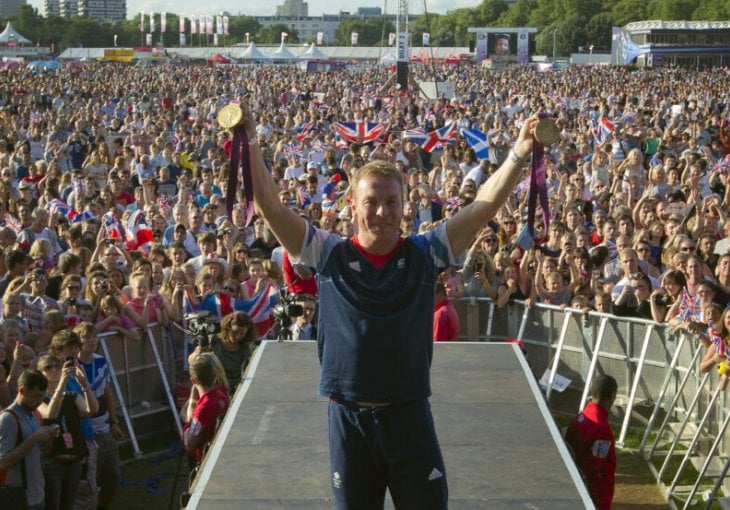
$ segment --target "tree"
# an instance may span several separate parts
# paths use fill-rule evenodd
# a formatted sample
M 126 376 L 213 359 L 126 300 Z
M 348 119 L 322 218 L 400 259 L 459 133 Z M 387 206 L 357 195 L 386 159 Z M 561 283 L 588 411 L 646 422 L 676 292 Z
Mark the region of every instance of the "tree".
M 670 20 L 690 20 L 695 9 L 695 0 L 651 0 L 647 8 L 647 12 L 651 13 L 653 19 Z
M 250 33 L 250 40 L 252 40 L 254 35 L 258 33 L 261 29 L 261 24 L 252 17 L 248 16 L 238 16 L 229 18 L 229 32 L 236 42 L 246 41 L 245 33 Z
M 495 26 L 508 27 L 519 27 L 528 26 L 530 13 L 535 8 L 535 0 L 517 0 L 508 10 L 503 12 L 494 24 Z
M 594 50 L 610 50 L 612 38 L 612 29 L 613 25 L 611 13 L 604 12 L 596 15 L 591 18 L 585 26 L 584 35 L 584 39 L 580 44 L 584 46 L 594 46 Z
M 22 35 L 34 43 L 40 43 L 44 29 L 43 25 L 44 19 L 32 5 L 22 5 L 20 8 L 16 17 L 13 21 L 14 28 Z
M 387 44 L 387 39 L 389 32 L 395 32 L 395 27 L 391 21 L 383 21 L 383 18 L 370 18 L 365 20 L 358 18 L 351 18 L 342 22 L 335 31 L 335 38 L 336 44 L 343 46 L 349 46 L 351 43 L 351 33 L 354 32 L 358 33 L 358 46 L 373 46 L 383 44 Z M 384 32 L 384 41 L 381 40 Z
M 106 27 L 102 27 L 95 21 L 89 18 L 77 16 L 71 19 L 67 24 L 67 29 L 63 35 L 61 42 L 64 47 L 106 47 L 113 46 L 113 36 Z
M 730 19 L 730 4 L 728 4 L 727 0 L 699 0 L 698 5 L 692 14 L 692 20 L 711 20 L 713 21 Z
M 279 44 L 281 41 L 281 33 L 287 33 L 288 35 L 286 41 L 290 43 L 299 43 L 299 38 L 298 33 L 295 29 L 283 24 L 273 24 L 273 25 L 262 27 L 258 32 L 256 36 L 256 42 L 264 44 Z
M 647 19 L 647 5 L 646 0 L 617 0 L 611 7 L 611 13 L 613 21 L 616 26 L 624 26 L 631 22 Z
M 478 6 L 473 9 L 474 21 L 475 25 L 480 26 L 487 26 L 491 25 L 504 13 L 509 10 L 509 7 L 504 0 L 483 0 Z

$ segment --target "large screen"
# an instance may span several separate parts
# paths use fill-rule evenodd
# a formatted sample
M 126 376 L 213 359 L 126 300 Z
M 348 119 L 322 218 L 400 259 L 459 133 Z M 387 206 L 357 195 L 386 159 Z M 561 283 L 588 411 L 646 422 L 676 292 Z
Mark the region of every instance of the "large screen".
M 489 58 L 497 62 L 517 62 L 518 33 L 489 33 L 487 43 L 488 51 L 488 58 Z

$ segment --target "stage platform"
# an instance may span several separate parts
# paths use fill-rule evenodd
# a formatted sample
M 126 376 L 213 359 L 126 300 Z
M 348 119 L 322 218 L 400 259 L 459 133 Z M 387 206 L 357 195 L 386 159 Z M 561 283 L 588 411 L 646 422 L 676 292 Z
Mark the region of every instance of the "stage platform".
M 552 419 L 522 353 L 514 344 L 481 343 L 437 343 L 435 347 L 431 373 L 433 394 L 431 401 L 437 431 L 445 460 L 449 485 L 449 509 L 572 509 L 593 508 L 589 496 Z M 191 490 L 188 509 L 225 510 L 233 508 L 250 510 L 295 509 L 301 510 L 334 508 L 329 483 L 327 432 L 327 401 L 316 395 L 319 367 L 315 342 L 264 342 L 254 356 L 246 378 L 236 396 Z M 388 496 L 385 508 L 394 508 Z

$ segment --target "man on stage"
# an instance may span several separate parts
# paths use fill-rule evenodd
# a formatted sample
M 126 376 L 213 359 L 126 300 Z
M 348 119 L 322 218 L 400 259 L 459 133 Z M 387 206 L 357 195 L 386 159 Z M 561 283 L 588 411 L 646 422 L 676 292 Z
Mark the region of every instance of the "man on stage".
M 279 201 L 278 189 L 265 166 L 261 151 L 255 143 L 251 145 L 252 182 L 256 207 L 293 260 L 315 268 L 319 278 L 320 304 L 317 340 L 321 365 L 320 394 L 329 397 L 329 429 L 331 482 L 337 509 L 382 509 L 387 487 L 397 508 L 446 509 L 448 497 L 446 473 L 429 405 L 434 290 L 437 274 L 470 246 L 479 229 L 498 212 L 521 175 L 521 167 L 532 149 L 534 128 L 538 120 L 536 116 L 525 121 L 511 155 L 478 193 L 476 201 L 430 232 L 401 239 L 398 228 L 403 214 L 402 177 L 391 163 L 377 159 L 351 173 L 349 194 L 356 234 L 349 239 L 317 229 Z M 243 105 L 243 125 L 249 140 L 255 140 L 255 122 L 247 106 Z

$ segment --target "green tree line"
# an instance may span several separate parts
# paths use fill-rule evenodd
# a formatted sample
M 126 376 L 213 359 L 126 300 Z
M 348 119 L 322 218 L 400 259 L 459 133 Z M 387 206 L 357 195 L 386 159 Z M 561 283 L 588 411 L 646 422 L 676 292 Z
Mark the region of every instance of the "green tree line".
M 730 20 L 730 3 L 726 0 L 518 0 L 510 6 L 503 0 L 483 0 L 477 7 L 456 9 L 445 14 L 426 13 L 410 23 L 409 30 L 414 45 L 419 45 L 424 32 L 430 33 L 432 46 L 468 46 L 474 35 L 467 32 L 468 27 L 513 27 L 528 26 L 537 28 L 536 51 L 544 54 L 551 53 L 554 38 L 557 53 L 564 56 L 582 47 L 593 46 L 595 51 L 610 50 L 612 26 L 622 26 L 630 22 L 650 19 L 673 20 Z M 56 17 L 42 17 L 33 6 L 24 5 L 16 17 L 10 19 L 16 29 L 35 44 L 46 46 L 53 44 L 60 50 L 69 47 L 112 47 L 116 34 L 118 46 L 126 47 L 143 45 L 144 36 L 139 29 L 140 24 L 139 15 L 114 25 L 102 24 L 88 18 L 76 17 L 69 20 Z M 281 32 L 288 32 L 287 43 L 314 42 L 310 40 L 301 40 L 296 31 L 284 23 L 265 27 L 251 16 L 230 16 L 229 21 L 229 36 L 221 37 L 219 44 L 230 45 L 244 43 L 248 32 L 249 39 L 259 44 L 279 44 Z M 358 46 L 387 45 L 388 34 L 395 31 L 393 23 L 383 18 L 352 18 L 343 21 L 335 31 L 336 45 L 350 46 L 350 33 L 358 32 Z M 167 13 L 167 32 L 161 34 L 158 16 L 153 41 L 171 48 L 179 44 L 178 15 Z M 188 22 L 186 28 L 188 45 L 213 45 L 213 36 L 190 35 Z

